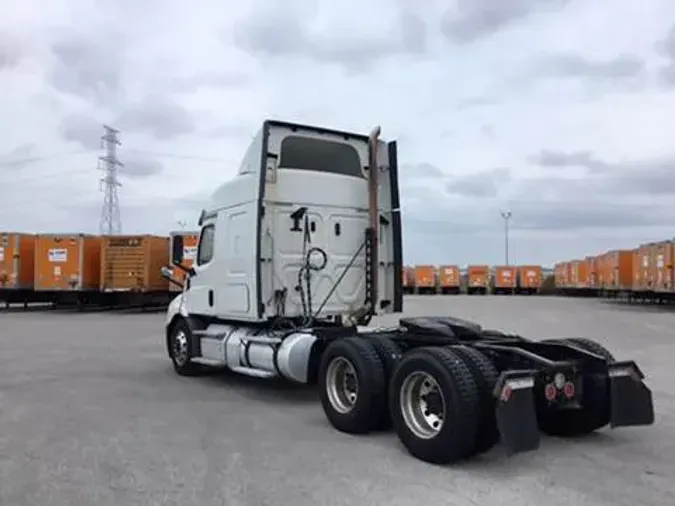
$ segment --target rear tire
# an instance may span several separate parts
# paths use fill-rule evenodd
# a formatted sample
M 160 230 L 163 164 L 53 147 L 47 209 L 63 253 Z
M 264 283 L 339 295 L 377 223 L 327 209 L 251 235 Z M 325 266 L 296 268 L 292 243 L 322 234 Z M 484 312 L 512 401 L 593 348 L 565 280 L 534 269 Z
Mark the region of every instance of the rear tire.
M 477 430 L 474 446 L 474 453 L 483 453 L 495 446 L 499 440 L 499 433 L 496 418 L 496 401 L 493 393 L 498 377 L 498 373 L 491 360 L 479 350 L 465 345 L 452 346 L 452 350 L 460 356 L 471 372 L 479 392 L 480 401 Z
M 339 431 L 352 434 L 361 434 L 368 433 L 376 427 L 385 408 L 386 398 L 386 384 L 384 367 L 374 347 L 369 340 L 355 337 L 350 337 L 336 340 L 329 344 L 323 354 L 319 368 L 318 383 L 321 402 L 325 415 L 332 426 Z
M 593 340 L 586 338 L 569 338 L 564 340 L 578 347 L 590 352 L 601 356 L 605 358 L 608 363 L 612 363 L 616 361 L 612 353 L 603 346 L 597 342 Z
M 606 426 L 610 420 L 610 400 L 609 381 L 606 375 L 600 374 L 585 374 L 583 378 L 581 403 L 583 407 L 578 410 L 564 410 L 558 411 L 544 410 L 540 411 L 539 424 L 541 431 L 549 435 L 560 437 L 577 437 L 589 434 Z M 604 357 L 608 364 L 615 361 L 613 355 L 605 348 L 594 340 L 584 338 L 549 339 L 546 342 L 568 344 Z
M 385 406 L 379 420 L 373 428 L 373 430 L 385 431 L 391 429 L 392 425 L 388 399 L 386 393 L 386 385 L 391 378 L 397 364 L 403 357 L 403 353 L 400 346 L 394 340 L 384 337 L 378 337 L 376 334 L 371 336 L 367 336 L 367 340 L 371 343 L 383 364 L 385 375 L 385 390 L 384 394 L 385 400 Z
M 479 392 L 471 372 L 460 357 L 450 349 L 437 347 L 426 347 L 410 351 L 398 365 L 389 384 L 389 401 L 393 425 L 399 439 L 409 452 L 418 459 L 434 464 L 447 464 L 467 457 L 473 453 L 480 403 Z

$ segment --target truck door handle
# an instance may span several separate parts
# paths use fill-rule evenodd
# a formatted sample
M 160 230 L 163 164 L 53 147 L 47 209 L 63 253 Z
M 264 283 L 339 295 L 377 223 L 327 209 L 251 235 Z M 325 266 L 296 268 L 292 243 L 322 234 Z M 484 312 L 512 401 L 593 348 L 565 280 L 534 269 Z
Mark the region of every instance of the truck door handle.
M 213 290 L 209 290 L 208 295 L 208 303 L 210 307 L 213 307 L 214 299 L 214 295 Z

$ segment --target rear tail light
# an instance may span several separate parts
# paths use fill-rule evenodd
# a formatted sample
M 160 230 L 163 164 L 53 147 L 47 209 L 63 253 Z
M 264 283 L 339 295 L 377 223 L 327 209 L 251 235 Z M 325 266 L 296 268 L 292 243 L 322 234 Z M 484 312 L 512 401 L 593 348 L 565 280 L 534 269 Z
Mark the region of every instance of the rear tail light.
M 557 395 L 557 390 L 554 384 L 550 383 L 545 386 L 544 392 L 545 396 L 548 401 L 552 401 L 556 399 Z
M 575 387 L 573 383 L 571 382 L 567 382 L 564 386 L 563 391 L 564 395 L 569 399 L 573 398 L 575 394 Z

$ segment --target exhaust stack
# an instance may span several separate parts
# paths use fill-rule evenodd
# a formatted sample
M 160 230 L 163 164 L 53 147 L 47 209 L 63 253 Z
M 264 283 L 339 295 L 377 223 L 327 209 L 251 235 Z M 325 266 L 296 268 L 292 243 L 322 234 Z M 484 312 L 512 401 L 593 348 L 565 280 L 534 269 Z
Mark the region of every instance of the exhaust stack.
M 379 209 L 378 194 L 379 180 L 378 157 L 378 142 L 381 131 L 381 126 L 376 126 L 370 133 L 368 142 L 369 152 L 368 174 L 369 176 L 369 212 L 370 222 L 371 254 L 371 291 L 369 303 L 371 315 L 375 313 L 378 296 L 378 289 L 379 253 L 378 247 L 379 241 Z

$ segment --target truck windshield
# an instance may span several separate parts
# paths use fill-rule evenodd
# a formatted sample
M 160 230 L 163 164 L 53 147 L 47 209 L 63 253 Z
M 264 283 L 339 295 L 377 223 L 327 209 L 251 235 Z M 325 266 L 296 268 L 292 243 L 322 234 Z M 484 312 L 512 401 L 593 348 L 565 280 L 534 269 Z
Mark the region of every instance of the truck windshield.
M 351 176 L 365 178 L 359 155 L 356 149 L 349 144 L 328 140 L 297 136 L 287 136 L 282 141 L 278 168 L 318 171 Z

